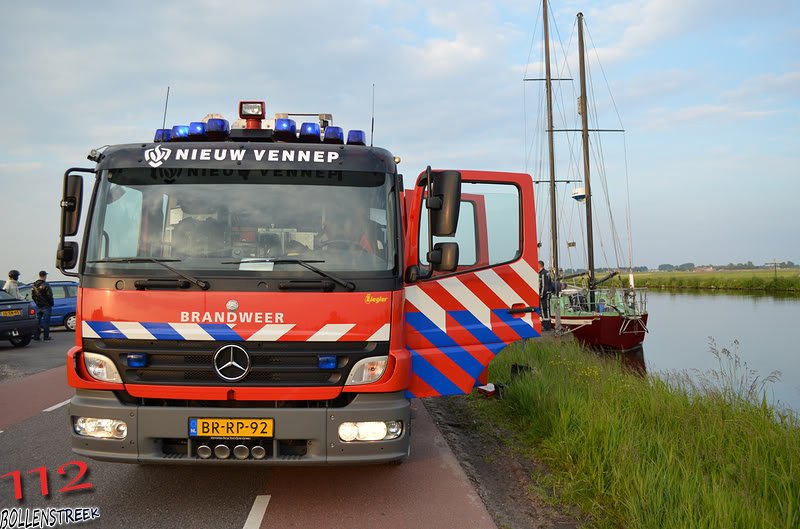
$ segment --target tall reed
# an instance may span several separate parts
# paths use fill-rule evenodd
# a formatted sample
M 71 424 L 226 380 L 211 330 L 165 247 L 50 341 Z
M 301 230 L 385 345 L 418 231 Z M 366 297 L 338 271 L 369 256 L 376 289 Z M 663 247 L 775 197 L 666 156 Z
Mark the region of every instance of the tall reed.
M 492 380 L 507 380 L 503 400 L 478 404 L 487 418 L 511 422 L 518 446 L 532 446 L 553 470 L 549 483 L 563 501 L 579 505 L 597 527 L 707 528 L 800 527 L 800 425 L 795 415 L 776 412 L 765 400 L 763 390 L 775 374 L 761 381 L 745 370 L 734 351 L 717 349 L 720 370 L 697 382 L 688 377 L 668 378 L 634 375 L 618 359 L 604 359 L 575 345 L 533 341 L 507 349 L 493 362 L 490 373 Z M 532 368 L 510 379 L 511 364 L 525 364 Z

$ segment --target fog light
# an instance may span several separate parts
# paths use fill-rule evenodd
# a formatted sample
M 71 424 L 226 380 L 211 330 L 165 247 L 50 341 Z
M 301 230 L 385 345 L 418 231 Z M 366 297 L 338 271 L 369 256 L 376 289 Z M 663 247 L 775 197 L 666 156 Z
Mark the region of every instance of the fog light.
M 402 433 L 402 421 L 391 421 L 386 423 L 387 427 L 387 434 L 385 439 L 395 439 L 399 437 Z
M 402 433 L 402 421 L 366 421 L 364 422 L 348 422 L 342 423 L 339 427 L 338 432 L 340 440 L 344 442 L 361 441 L 375 441 L 390 440 L 398 438 Z
M 90 437 L 108 439 L 124 439 L 127 435 L 127 424 L 123 421 L 112 419 L 106 419 L 86 417 L 77 417 L 74 422 L 74 431 L 79 435 Z

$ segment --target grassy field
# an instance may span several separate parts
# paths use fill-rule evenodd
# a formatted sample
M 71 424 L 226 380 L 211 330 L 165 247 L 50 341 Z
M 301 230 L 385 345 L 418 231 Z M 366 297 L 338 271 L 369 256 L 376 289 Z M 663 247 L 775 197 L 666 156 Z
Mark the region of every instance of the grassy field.
M 759 399 L 763 383 L 744 378 L 728 351 L 722 350 L 719 369 L 710 377 L 724 389 L 715 389 L 683 379 L 669 381 L 628 373 L 617 360 L 602 359 L 576 345 L 535 341 L 505 350 L 491 365 L 490 380 L 506 381 L 503 399 L 487 399 L 477 394 L 468 397 L 471 408 L 485 423 L 499 425 L 511 433 L 509 444 L 546 462 L 553 472 L 541 486 L 553 491 L 558 501 L 579 506 L 595 527 L 668 528 L 800 528 L 800 425 L 794 416 L 778 413 Z M 530 370 L 511 379 L 511 364 L 530 365 Z
M 800 270 L 796 269 L 774 270 L 755 269 L 753 270 L 726 270 L 707 272 L 652 272 L 635 274 L 636 286 L 670 289 L 717 289 L 740 290 L 775 292 L 800 292 Z

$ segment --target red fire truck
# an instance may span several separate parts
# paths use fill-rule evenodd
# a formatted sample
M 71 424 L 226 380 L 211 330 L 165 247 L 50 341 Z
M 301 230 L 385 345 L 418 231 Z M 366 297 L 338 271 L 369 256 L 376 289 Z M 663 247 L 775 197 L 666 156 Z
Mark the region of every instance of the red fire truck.
M 245 128 L 231 128 L 225 119 L 213 118 L 157 131 L 153 142 L 109 146 L 89 154 L 95 168 L 71 168 L 65 173 L 58 265 L 63 274 L 79 277 L 76 340 L 67 357 L 68 381 L 76 390 L 69 407 L 72 450 L 98 460 L 146 463 L 225 463 L 298 464 L 364 463 L 402 460 L 410 453 L 410 398 L 467 393 L 486 380 L 487 365 L 508 343 L 539 336 L 537 250 L 532 179 L 526 174 L 425 169 L 410 190 L 404 190 L 398 159 L 386 150 L 366 144 L 364 132 L 334 127 L 330 115 L 321 114 L 299 127 L 289 114 L 266 120 L 264 102 L 247 100 L 238 106 Z M 95 179 L 85 218 L 81 252 L 77 240 L 85 174 Z

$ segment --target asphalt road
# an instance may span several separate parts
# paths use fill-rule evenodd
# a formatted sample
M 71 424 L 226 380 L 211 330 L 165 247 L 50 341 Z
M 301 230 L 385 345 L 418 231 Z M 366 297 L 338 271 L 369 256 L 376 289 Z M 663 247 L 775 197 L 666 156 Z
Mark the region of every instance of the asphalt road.
M 181 528 L 395 528 L 497 528 L 423 405 L 415 400 L 411 458 L 400 465 L 280 468 L 249 466 L 146 466 L 106 463 L 76 457 L 69 449 L 66 399 L 71 395 L 63 369 L 64 355 L 74 339 L 73 333 L 55 333 L 53 342 L 34 343 L 23 349 L 0 346 L 0 365 L 4 370 L 0 383 L 0 529 L 5 515 L 33 513 L 35 509 L 73 509 L 69 512 L 99 513 L 99 518 L 78 525 L 82 527 Z M 86 464 L 87 473 L 78 478 L 80 461 Z M 74 490 L 69 488 L 89 483 L 91 487 Z M 14 481 L 18 475 L 21 487 L 17 490 Z
M 51 329 L 51 341 L 31 341 L 29 345 L 19 348 L 13 347 L 9 341 L 0 341 L 0 383 L 13 379 L 29 375 L 64 365 L 66 356 L 66 351 L 74 344 L 75 334 L 62 328 Z

